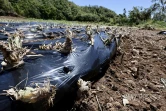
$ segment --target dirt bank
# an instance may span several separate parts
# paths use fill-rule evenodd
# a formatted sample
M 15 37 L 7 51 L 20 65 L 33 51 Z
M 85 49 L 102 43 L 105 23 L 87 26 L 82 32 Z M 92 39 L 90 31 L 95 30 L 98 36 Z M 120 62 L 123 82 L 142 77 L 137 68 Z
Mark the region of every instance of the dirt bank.
M 165 87 L 161 79 L 162 78 L 166 78 L 166 35 L 157 35 L 158 31 L 140 30 L 133 30 L 131 36 L 123 38 L 123 42 L 121 44 L 121 49 L 117 53 L 117 55 L 114 61 L 110 63 L 109 67 L 105 75 L 92 85 L 91 90 L 84 96 L 77 100 L 72 110 L 85 111 L 165 111 L 166 107 L 166 85 Z M 123 101 L 126 101 L 126 98 L 128 103 L 124 106 Z
M 25 20 L 26 18 L 25 17 L 21 17 L 20 15 L 20 17 L 8 16 L 0 16 L 0 19 L 5 20 L 13 20 L 13 21 L 17 20 L 15 21 L 20 20 Z

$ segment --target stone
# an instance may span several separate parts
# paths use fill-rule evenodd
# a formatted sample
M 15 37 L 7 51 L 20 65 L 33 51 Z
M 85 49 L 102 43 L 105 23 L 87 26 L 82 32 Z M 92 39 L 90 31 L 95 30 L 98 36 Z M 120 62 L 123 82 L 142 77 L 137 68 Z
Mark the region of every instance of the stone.
M 123 104 L 125 107 L 128 103 L 129 105 L 129 103 L 128 99 L 124 98 L 123 99 Z
M 131 69 L 133 72 L 137 72 L 137 68 L 136 67 L 132 67 Z
M 153 58 L 157 58 L 158 55 L 157 54 L 153 54 L 152 58 L 153 56 Z
M 165 78 L 161 78 L 161 81 L 166 88 L 166 79 Z
M 112 108 L 108 109 L 108 111 L 116 111 L 116 109 L 115 108 Z
M 111 102 L 115 101 L 114 100 L 113 97 L 110 97 L 109 100 Z
M 7 66 L 7 63 L 3 61 L 1 63 L 2 66 Z
M 150 107 L 152 111 L 157 111 L 158 108 L 157 107 L 155 104 L 150 104 Z
M 136 85 L 134 81 L 132 80 L 126 80 L 125 82 L 129 85 L 133 86 L 131 87 L 136 87 Z
M 145 98 L 144 101 L 148 103 L 151 103 L 153 101 L 149 98 Z
M 111 103 L 107 103 L 106 106 L 107 109 L 111 108 L 112 106 L 113 108 L 113 104 Z
M 129 70 L 124 70 L 123 73 L 130 74 L 132 72 Z
M 139 51 L 135 49 L 132 50 L 133 55 L 136 55 L 134 56 L 139 55 Z
M 145 92 L 145 89 L 143 88 L 139 91 L 141 92 Z
M 139 107 L 140 106 L 139 101 L 130 101 L 129 104 L 135 107 Z
M 150 83 L 147 85 L 148 88 L 156 92 L 160 91 L 158 89 L 154 84 Z
M 113 105 L 118 108 L 121 108 L 121 104 L 118 102 L 114 102 Z
M 137 60 L 133 60 L 132 62 L 131 60 L 131 63 L 137 65 L 138 63 L 138 61 Z

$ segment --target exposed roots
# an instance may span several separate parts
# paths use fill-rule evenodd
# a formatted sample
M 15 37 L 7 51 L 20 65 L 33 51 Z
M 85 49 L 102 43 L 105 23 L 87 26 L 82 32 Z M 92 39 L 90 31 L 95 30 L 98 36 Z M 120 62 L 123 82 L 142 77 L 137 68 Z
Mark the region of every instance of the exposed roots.
M 82 92 L 87 91 L 90 89 L 89 84 L 90 86 L 90 81 L 85 81 L 81 79 L 79 79 L 77 83 L 78 86 L 80 91 Z
M 20 36 L 18 36 L 20 35 L 16 33 L 12 35 L 10 35 L 12 36 L 8 38 L 8 42 L 0 41 L 0 51 L 2 52 L 3 56 L 3 62 L 0 64 L 4 67 L 2 68 L 8 69 L 12 68 L 17 67 L 24 63 L 23 58 L 30 50 L 25 47 L 26 48 L 22 48 L 22 41 Z
M 40 50 L 55 50 L 61 53 L 68 54 L 72 52 L 73 51 L 72 44 L 73 44 L 72 39 L 72 34 L 73 36 L 72 30 L 71 32 L 68 28 L 66 31 L 67 35 L 66 33 L 66 39 L 64 43 L 58 42 L 55 43 L 55 45 L 50 44 L 46 45 L 45 44 L 40 46 L 39 47 Z
M 89 90 L 90 90 L 91 82 L 89 81 L 85 81 L 81 79 L 79 79 L 77 83 L 78 88 L 77 95 L 79 99 L 82 95 L 83 96 L 87 95 Z
M 19 90 L 16 88 L 12 88 L 8 90 L 3 90 L 6 91 L 6 96 L 8 96 L 12 97 L 16 100 L 19 100 L 23 102 L 30 103 L 35 103 L 42 100 L 46 100 L 49 106 L 53 106 L 53 100 L 55 97 L 56 92 L 56 88 L 53 84 L 52 86 L 48 80 L 46 83 L 45 81 L 42 87 L 41 87 L 36 84 L 36 87 L 35 88 L 29 87 L 25 87 L 25 89 L 19 89 Z

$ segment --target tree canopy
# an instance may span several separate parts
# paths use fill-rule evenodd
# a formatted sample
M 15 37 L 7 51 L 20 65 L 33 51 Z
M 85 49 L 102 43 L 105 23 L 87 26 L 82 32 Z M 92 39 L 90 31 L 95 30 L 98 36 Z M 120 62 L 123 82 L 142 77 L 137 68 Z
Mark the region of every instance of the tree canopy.
M 104 7 L 100 6 L 79 6 L 70 1 L 66 0 L 0 0 L 0 15 L 17 15 L 26 17 L 31 18 L 50 19 L 76 21 L 97 22 L 102 22 L 114 24 L 123 25 L 136 25 L 142 22 L 142 21 L 146 21 L 150 19 L 158 20 L 163 21 L 166 17 L 166 0 L 152 0 L 153 5 L 148 8 L 138 7 L 133 7 L 133 9 L 127 12 L 125 8 L 123 10 L 123 14 L 117 14 L 113 11 Z
M 99 22 L 110 22 L 110 18 L 112 18 L 117 15 L 116 14 L 115 12 L 109 9 L 99 6 L 88 6 L 82 7 L 78 6 L 72 2 L 71 2 L 67 0 L 0 0 L 0 5 L 1 3 L 0 10 L 0 15 L 8 15 L 9 10 L 10 11 L 17 14 L 25 17 L 36 18 L 49 19 L 66 20 L 73 21 L 73 20 L 80 21 Z

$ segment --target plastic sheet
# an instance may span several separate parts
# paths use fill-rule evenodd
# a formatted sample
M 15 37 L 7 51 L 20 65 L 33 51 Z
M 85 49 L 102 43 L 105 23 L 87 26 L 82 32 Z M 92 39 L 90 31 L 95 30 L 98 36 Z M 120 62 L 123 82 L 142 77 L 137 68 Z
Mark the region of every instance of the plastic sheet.
M 37 48 L 42 44 L 47 44 L 51 43 L 53 44 L 57 41 L 65 42 L 65 38 L 63 37 L 59 39 L 50 40 L 46 39 L 42 39 L 44 38 L 42 36 L 37 38 L 33 37 L 29 40 L 34 39 L 30 42 L 27 42 L 22 45 L 26 46 L 32 49 L 35 53 L 44 55 L 41 57 L 36 57 L 24 58 L 25 64 L 16 69 L 1 72 L 0 77 L 0 93 L 4 93 L 3 90 L 6 90 L 10 88 L 10 86 L 16 86 L 19 82 L 28 77 L 27 83 L 26 86 L 32 86 L 33 83 L 38 83 L 43 84 L 44 80 L 49 79 L 51 83 L 51 84 L 56 85 L 57 89 L 57 93 L 54 102 L 56 106 L 56 103 L 63 98 L 64 94 L 71 90 L 71 87 L 76 83 L 78 79 L 84 77 L 88 75 L 88 79 L 95 76 L 95 75 L 99 73 L 99 70 L 105 62 L 111 59 L 112 59 L 115 54 L 116 50 L 116 43 L 114 38 L 111 43 L 110 46 L 105 46 L 101 40 L 99 36 L 102 36 L 106 38 L 108 36 L 103 32 L 102 31 L 100 35 L 98 34 L 94 35 L 94 37 L 95 41 L 94 46 L 89 45 L 89 43 L 81 40 L 77 37 L 72 39 L 73 41 L 73 47 L 77 49 L 76 50 L 68 55 L 64 55 L 54 50 L 44 51 L 46 50 L 34 50 Z M 25 24 L 27 23 L 22 23 L 16 24 L 18 23 L 12 24 L 13 25 L 9 24 L 9 29 L 7 26 L 0 26 L 11 30 L 7 30 L 10 32 L 14 31 L 16 28 L 23 29 L 23 30 L 25 34 L 29 33 L 34 34 L 29 31 L 29 29 L 33 27 L 37 27 L 39 23 L 29 23 L 30 25 Z M 0 96 L 0 110 L 6 110 L 8 111 L 13 110 L 17 110 L 17 109 L 10 98 L 6 96 Z M 64 28 L 61 29 L 57 27 L 53 28 L 48 27 L 48 26 L 52 26 L 47 24 L 43 31 L 42 32 L 48 31 L 53 32 L 64 32 Z M 84 29 L 85 28 L 81 28 L 78 30 L 80 30 L 77 36 L 87 36 L 83 33 Z M 18 88 L 24 88 L 25 86 L 25 81 L 18 85 Z M 5 37 L 0 35 L 0 39 L 5 41 Z M 0 61 L 1 63 L 3 58 L 1 54 L 0 53 Z M 25 40 L 29 39 L 28 37 L 23 40 Z M 39 39 L 36 41 L 32 41 L 36 39 Z M 38 32 L 34 33 L 38 35 Z M 11 29 L 10 27 L 11 25 L 12 27 Z M 74 32 L 74 27 L 73 30 Z
M 158 34 L 166 35 L 166 31 L 160 31 Z

